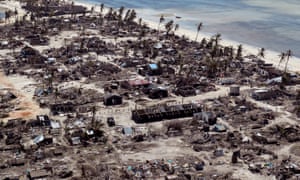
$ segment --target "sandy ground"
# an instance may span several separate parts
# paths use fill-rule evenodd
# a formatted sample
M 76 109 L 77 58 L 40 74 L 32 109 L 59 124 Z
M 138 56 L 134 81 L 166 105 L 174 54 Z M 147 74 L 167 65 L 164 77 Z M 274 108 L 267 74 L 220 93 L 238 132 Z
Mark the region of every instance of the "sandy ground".
M 17 97 L 15 110 L 9 113 L 9 117 L 2 120 L 5 122 L 9 119 L 21 118 L 26 119 L 36 118 L 36 115 L 44 114 L 48 114 L 48 110 L 44 109 L 41 109 L 39 106 L 32 97 L 33 97 L 34 87 L 32 86 L 35 82 L 32 80 L 22 76 L 17 75 L 11 76 L 5 76 L 1 71 L 0 74 L 0 88 L 7 89 L 14 93 Z
M 0 11 L 3 12 L 6 10 L 16 11 L 15 10 L 16 8 L 18 12 L 18 16 L 19 18 L 21 17 L 25 14 L 26 14 L 25 10 L 22 9 L 21 6 L 20 2 L 15 1 L 11 0 L 7 0 L 3 1 L 0 1 Z M 10 21 L 10 22 L 14 22 L 15 18 L 11 18 Z

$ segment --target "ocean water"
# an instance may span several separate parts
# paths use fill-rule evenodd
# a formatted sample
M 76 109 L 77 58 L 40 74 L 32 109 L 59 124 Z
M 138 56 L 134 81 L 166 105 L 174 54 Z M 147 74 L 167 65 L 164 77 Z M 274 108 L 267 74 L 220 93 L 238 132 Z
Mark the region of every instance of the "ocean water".
M 258 47 L 263 47 L 268 50 L 283 52 L 289 49 L 293 51 L 294 56 L 300 57 L 300 0 L 125 0 L 79 0 L 82 2 L 93 4 L 99 4 L 103 3 L 107 7 L 112 7 L 116 8 L 123 6 L 126 8 L 135 8 L 139 16 L 145 19 L 158 22 L 160 13 L 172 15 L 168 18 L 173 18 L 178 15 L 183 18 L 174 20 L 179 24 L 181 29 L 196 30 L 198 22 L 203 22 L 203 33 L 210 35 L 221 33 L 223 38 L 232 40 Z

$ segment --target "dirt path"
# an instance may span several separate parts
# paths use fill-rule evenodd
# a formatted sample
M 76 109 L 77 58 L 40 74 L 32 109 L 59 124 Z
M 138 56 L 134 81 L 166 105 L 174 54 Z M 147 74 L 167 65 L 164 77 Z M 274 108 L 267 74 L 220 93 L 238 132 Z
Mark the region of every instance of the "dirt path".
M 43 109 L 41 109 L 37 103 L 32 99 L 34 90 L 33 86 L 30 85 L 34 83 L 34 81 L 18 75 L 14 76 L 5 76 L 2 71 L 1 73 L 0 71 L 0 88 L 7 89 L 8 89 L 18 97 L 15 101 L 16 107 L 15 105 L 15 110 L 11 111 L 8 118 L 3 119 L 4 122 L 10 119 L 11 119 L 21 118 L 26 120 L 37 117 L 36 116 L 36 115 L 43 114 L 47 113 L 47 110 Z

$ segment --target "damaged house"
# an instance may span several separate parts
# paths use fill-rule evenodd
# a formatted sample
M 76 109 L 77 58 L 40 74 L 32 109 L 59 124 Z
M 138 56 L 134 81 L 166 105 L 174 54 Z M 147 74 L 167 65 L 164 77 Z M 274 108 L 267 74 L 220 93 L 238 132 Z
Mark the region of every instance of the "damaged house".
M 75 105 L 73 103 L 67 102 L 69 103 L 58 104 L 54 104 L 50 105 L 50 109 L 53 114 L 55 115 L 61 113 L 67 113 L 74 112 L 75 110 Z
M 208 124 L 211 125 L 212 125 L 216 124 L 217 120 L 217 119 L 216 115 L 212 112 L 198 112 L 200 113 L 196 113 L 193 115 L 193 119 L 195 120 L 199 120 L 203 121 Z
M 273 91 L 268 89 L 261 89 L 257 90 L 254 90 L 251 95 L 253 99 L 258 100 L 269 100 L 275 97 L 275 95 Z
M 105 94 L 103 101 L 104 105 L 109 106 L 115 105 L 119 105 L 122 104 L 122 96 L 115 94 L 107 94 L 106 96 Z
M 144 89 L 143 90 L 144 93 L 149 95 L 148 96 L 148 97 L 154 99 L 159 99 L 163 98 L 168 97 L 168 90 L 165 88 L 161 86 L 158 86 L 153 84 L 151 85 L 150 85 Z

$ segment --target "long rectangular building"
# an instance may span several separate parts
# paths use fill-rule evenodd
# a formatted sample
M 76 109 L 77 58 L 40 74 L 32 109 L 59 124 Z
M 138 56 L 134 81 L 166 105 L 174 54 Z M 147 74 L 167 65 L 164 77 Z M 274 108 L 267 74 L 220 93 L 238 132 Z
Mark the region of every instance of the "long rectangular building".
M 168 106 L 169 105 L 164 105 L 135 110 L 132 111 L 132 120 L 133 120 L 137 123 L 145 123 L 159 121 L 166 119 L 167 120 L 181 118 L 188 117 L 192 117 L 194 113 L 197 113 L 202 111 L 201 106 L 200 108 L 199 104 L 195 104 L 191 103 L 192 104 L 184 104 Z

